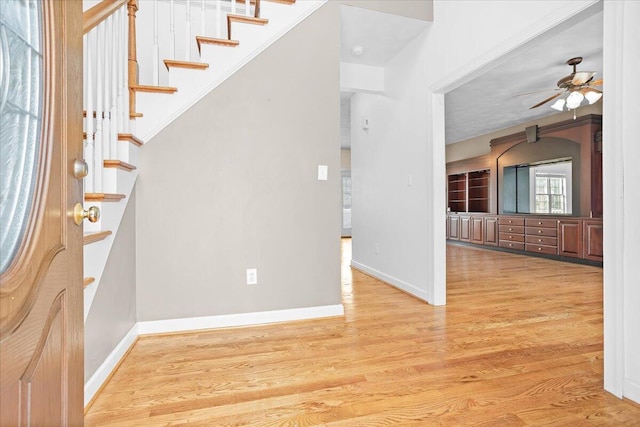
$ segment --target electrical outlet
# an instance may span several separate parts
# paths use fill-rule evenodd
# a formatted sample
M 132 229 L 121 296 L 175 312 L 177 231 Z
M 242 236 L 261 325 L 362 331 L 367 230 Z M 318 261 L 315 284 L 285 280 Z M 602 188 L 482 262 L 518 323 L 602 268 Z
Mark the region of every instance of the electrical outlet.
M 257 284 L 257 269 L 253 268 L 254 269 L 247 269 L 246 272 L 246 277 L 247 285 L 253 285 Z

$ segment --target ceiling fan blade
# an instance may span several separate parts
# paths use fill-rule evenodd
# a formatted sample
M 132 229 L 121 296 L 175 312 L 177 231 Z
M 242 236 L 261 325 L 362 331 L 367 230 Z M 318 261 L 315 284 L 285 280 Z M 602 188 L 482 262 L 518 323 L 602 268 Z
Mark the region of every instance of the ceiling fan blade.
M 550 89 L 545 89 L 534 91 L 529 92 L 521 93 L 514 95 L 516 97 L 523 96 L 540 93 L 554 91 L 558 91 L 563 89 L 559 88 L 548 88 Z
M 533 109 L 538 107 L 562 95 L 562 92 L 553 95 L 550 97 L 529 108 L 529 109 Z
M 603 79 L 597 79 L 599 80 L 595 80 L 588 83 L 589 86 L 599 86 L 603 85 Z
M 589 86 L 582 88 L 578 91 L 584 94 L 588 92 L 591 92 L 602 93 L 602 91 Z
M 579 86 L 584 84 L 588 82 L 596 73 L 594 72 L 576 72 L 572 79 L 571 83 L 574 85 Z

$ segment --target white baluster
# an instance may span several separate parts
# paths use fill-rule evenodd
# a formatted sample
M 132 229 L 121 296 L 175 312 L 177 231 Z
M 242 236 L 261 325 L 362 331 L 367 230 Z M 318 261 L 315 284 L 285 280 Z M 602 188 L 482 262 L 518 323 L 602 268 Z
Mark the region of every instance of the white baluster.
M 104 21 L 105 25 L 105 48 L 102 54 L 105 56 L 104 61 L 105 74 L 103 82 L 104 93 L 103 102 L 103 115 L 104 113 L 103 125 L 102 160 L 110 158 L 110 153 L 109 155 L 111 130 L 110 111 L 110 90 L 111 76 L 108 75 L 110 68 L 109 60 L 112 55 L 112 42 L 113 38 L 112 25 L 112 16 L 110 16 Z
M 218 38 L 222 38 L 222 21 L 221 4 L 221 0 L 216 0 L 216 37 Z
M 204 37 L 205 35 L 206 37 L 206 5 L 205 0 L 201 0 L 201 27 L 200 31 L 201 33 L 200 35 Z
M 84 37 L 85 41 L 84 47 L 85 75 L 85 105 L 86 117 L 85 121 L 86 125 L 85 129 L 86 133 L 86 137 L 84 149 L 84 160 L 89 166 L 89 173 L 83 180 L 85 192 L 94 192 L 94 173 L 93 160 L 94 156 L 93 111 L 93 92 L 94 88 L 93 83 L 93 62 L 96 50 L 94 45 L 95 35 L 95 31 L 92 31 Z
M 158 29 L 158 5 L 157 0 L 153 0 L 154 15 L 153 28 L 153 60 L 152 64 L 153 70 L 153 85 L 159 86 L 159 69 L 160 65 L 159 54 Z
M 250 0 L 245 0 L 245 16 L 250 16 Z
M 231 12 L 232 14 L 236 14 L 236 0 L 231 0 Z
M 175 41 L 175 9 L 174 11 L 175 2 L 174 0 L 170 0 L 170 21 L 169 25 L 170 31 L 170 50 L 172 57 L 172 59 L 176 60 Z
M 191 40 L 191 9 L 190 0 L 186 0 L 186 12 L 185 35 L 185 55 L 186 61 L 190 61 L 191 59 L 190 38 Z
M 110 118 L 111 120 L 109 146 L 109 159 L 117 159 L 116 148 L 116 144 L 118 136 L 118 119 L 119 114 L 118 109 L 118 71 L 119 51 L 118 46 L 120 38 L 117 31 L 118 27 L 117 15 L 114 14 L 110 25 L 112 33 L 111 54 L 110 63 L 111 75 L 111 79 L 110 112 Z
M 103 105 L 103 81 L 104 67 L 103 69 L 104 60 L 103 55 L 105 42 L 104 25 L 100 23 L 97 27 L 96 58 L 96 102 L 95 106 L 96 122 L 93 163 L 94 177 L 94 192 L 101 192 L 102 188 L 102 151 L 103 129 L 102 111 Z
M 129 113 L 129 100 L 128 77 L 128 16 L 126 7 L 122 7 L 122 27 L 121 32 L 122 36 L 121 40 L 122 46 L 122 58 L 123 60 L 121 65 L 122 69 L 121 81 L 121 85 L 123 105 L 121 110 L 122 120 L 121 133 L 129 133 L 129 124 L 130 120 Z

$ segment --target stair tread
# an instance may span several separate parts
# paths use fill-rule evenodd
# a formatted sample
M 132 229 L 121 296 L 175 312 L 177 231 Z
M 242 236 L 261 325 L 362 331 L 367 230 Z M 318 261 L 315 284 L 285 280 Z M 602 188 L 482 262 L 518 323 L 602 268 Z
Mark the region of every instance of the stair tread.
M 95 282 L 95 278 L 93 277 L 85 277 L 83 281 L 83 287 L 85 287 L 85 288 L 92 283 Z
M 228 38 L 230 39 L 232 38 L 231 27 L 231 23 L 234 22 L 250 24 L 257 25 L 265 25 L 268 23 L 268 19 L 264 18 L 259 18 L 247 16 L 231 14 L 227 14 L 227 22 Z
M 142 146 L 144 142 L 132 134 L 128 133 L 119 133 L 118 136 L 118 140 L 121 141 L 128 141 L 138 146 Z
M 104 159 L 103 164 L 105 168 L 116 168 L 121 169 L 127 171 L 132 171 L 137 169 L 137 167 L 133 165 L 123 161 L 119 160 L 105 160 Z
M 200 36 L 196 36 L 196 39 L 199 51 L 201 50 L 201 44 L 211 44 L 230 47 L 234 47 L 239 45 L 239 41 L 235 40 L 208 37 Z
M 252 24 L 259 25 L 265 25 L 268 23 L 268 19 L 264 18 L 258 18 L 250 16 L 241 15 L 233 14 L 227 14 L 227 18 L 229 22 L 239 22 Z
M 103 240 L 107 237 L 112 234 L 112 231 L 107 230 L 107 231 L 94 232 L 90 232 L 84 233 L 83 238 L 83 244 L 88 244 Z
M 87 201 L 112 202 L 116 202 L 127 197 L 123 194 L 111 193 L 85 193 L 84 200 Z
M 163 61 L 168 71 L 172 67 L 180 68 L 193 69 L 203 70 L 208 68 L 210 64 L 198 62 L 183 61 L 173 60 L 164 59 Z
M 141 85 L 131 85 L 129 88 L 137 92 L 161 93 L 167 94 L 171 94 L 177 92 L 177 88 L 173 87 L 163 86 Z

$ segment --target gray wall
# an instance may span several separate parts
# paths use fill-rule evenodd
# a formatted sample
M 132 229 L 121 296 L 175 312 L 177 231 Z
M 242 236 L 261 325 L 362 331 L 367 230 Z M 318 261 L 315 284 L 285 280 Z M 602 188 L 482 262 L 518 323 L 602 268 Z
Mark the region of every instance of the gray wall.
M 142 148 L 137 194 L 137 312 L 139 321 L 218 315 L 340 304 L 340 233 L 341 229 L 339 75 L 339 3 L 329 2 L 266 50 L 171 124 Z M 258 285 L 246 285 L 246 268 L 258 268 Z M 329 181 L 317 181 L 317 165 L 329 165 Z
M 136 322 L 136 291 L 135 287 L 136 273 L 135 232 L 136 198 L 134 189 L 131 195 L 106 265 L 101 281 L 85 324 L 85 382 L 90 378 Z

